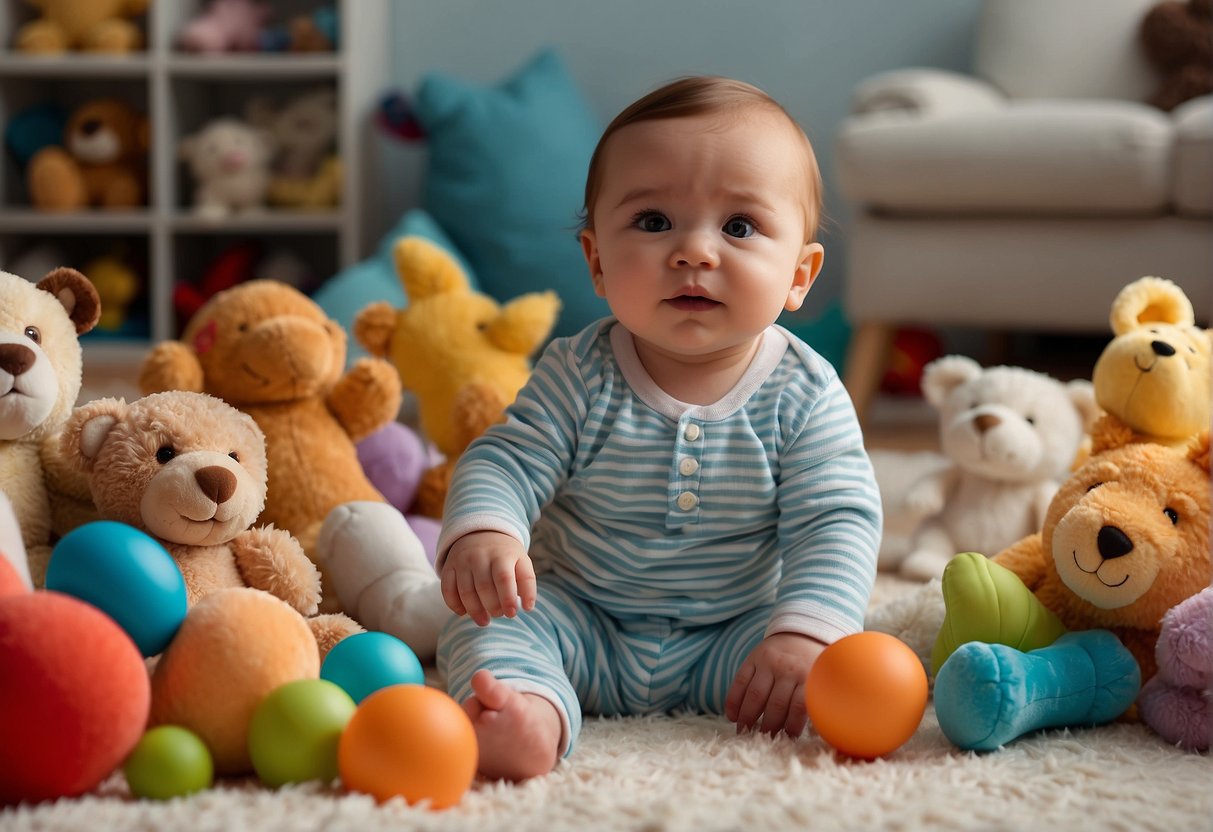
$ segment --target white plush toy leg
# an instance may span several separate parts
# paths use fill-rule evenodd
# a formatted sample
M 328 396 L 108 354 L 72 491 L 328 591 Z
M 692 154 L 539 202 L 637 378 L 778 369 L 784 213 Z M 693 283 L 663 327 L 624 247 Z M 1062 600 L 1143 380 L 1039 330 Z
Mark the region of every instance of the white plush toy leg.
M 385 632 L 404 640 L 423 663 L 431 661 L 435 655 L 438 635 L 442 627 L 454 615 L 442 599 L 439 579 L 428 560 L 421 543 L 400 512 L 387 503 L 359 501 L 336 506 L 322 524 L 316 546 L 319 564 L 331 582 L 344 610 L 367 629 Z
M 927 520 L 916 534 L 912 551 L 900 564 L 899 573 L 905 579 L 927 581 L 934 578 L 941 578 L 945 566 L 957 553 L 955 545 L 947 531 L 934 520 Z
M 0 556 L 9 561 L 12 565 L 18 577 L 26 587 L 32 590 L 32 583 L 27 560 L 27 555 L 23 542 L 20 529 L 8 497 L 0 491 Z

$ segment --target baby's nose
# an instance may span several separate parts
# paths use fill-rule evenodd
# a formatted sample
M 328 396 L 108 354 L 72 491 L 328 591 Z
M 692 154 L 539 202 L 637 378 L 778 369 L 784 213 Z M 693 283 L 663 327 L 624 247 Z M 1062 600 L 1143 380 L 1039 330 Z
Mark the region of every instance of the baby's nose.
M 699 232 L 689 232 L 678 239 L 671 257 L 671 264 L 676 267 L 711 268 L 718 264 L 719 260 L 715 247 L 709 239 L 707 234 Z

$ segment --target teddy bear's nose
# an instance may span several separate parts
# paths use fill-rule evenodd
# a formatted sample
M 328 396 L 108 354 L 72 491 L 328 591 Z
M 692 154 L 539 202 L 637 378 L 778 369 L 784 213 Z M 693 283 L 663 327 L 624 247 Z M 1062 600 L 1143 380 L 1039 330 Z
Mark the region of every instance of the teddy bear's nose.
M 1001 424 L 1001 418 L 992 414 L 981 414 L 975 418 L 974 422 L 978 431 L 982 433 Z
M 217 504 L 221 504 L 227 501 L 235 492 L 237 485 L 236 477 L 227 469 L 219 466 L 209 466 L 195 471 L 195 478 L 204 494 Z
M 1103 559 L 1111 559 L 1124 556 L 1133 550 L 1133 542 L 1123 531 L 1114 526 L 1106 525 L 1101 528 L 1097 535 L 1097 547 Z
M 7 343 L 0 345 L 0 368 L 13 376 L 19 376 L 31 368 L 36 360 L 36 355 L 32 350 L 21 344 Z
M 1169 344 L 1160 340 L 1155 340 L 1151 342 L 1151 346 L 1154 352 L 1159 356 L 1168 357 L 1174 355 L 1177 350 Z

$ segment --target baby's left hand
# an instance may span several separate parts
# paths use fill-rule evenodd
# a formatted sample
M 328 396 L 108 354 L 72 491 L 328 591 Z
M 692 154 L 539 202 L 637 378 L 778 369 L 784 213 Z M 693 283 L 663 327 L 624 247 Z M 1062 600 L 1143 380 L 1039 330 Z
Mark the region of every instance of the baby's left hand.
M 725 700 L 725 716 L 737 724 L 739 731 L 754 727 L 762 716 L 761 730 L 772 735 L 782 730 L 792 737 L 799 737 L 807 723 L 804 695 L 805 682 L 810 668 L 825 648 L 824 644 L 810 637 L 793 633 L 777 633 L 765 638 L 750 654 L 740 668 Z

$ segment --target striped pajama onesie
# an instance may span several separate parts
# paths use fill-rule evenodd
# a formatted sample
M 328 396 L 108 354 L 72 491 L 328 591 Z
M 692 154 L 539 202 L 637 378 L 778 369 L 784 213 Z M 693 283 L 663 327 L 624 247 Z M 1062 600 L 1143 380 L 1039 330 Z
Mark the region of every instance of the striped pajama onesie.
M 800 633 L 830 643 L 861 628 L 874 577 L 881 521 L 879 496 L 853 408 L 832 367 L 796 337 L 777 325 L 768 329 L 744 377 L 718 403 L 692 406 L 667 396 L 646 374 L 628 332 L 610 317 L 548 347 L 502 424 L 492 427 L 461 456 L 448 496 L 439 546 L 438 569 L 453 541 L 470 532 L 493 530 L 514 536 L 528 550 L 539 575 L 537 608 L 512 619 L 496 618 L 483 629 L 464 616 L 448 624 L 439 640 L 438 663 L 452 696 L 461 702 L 471 695 L 470 675 L 484 667 L 519 690 L 543 695 L 561 712 L 564 752 L 575 743 L 583 714 L 635 714 L 684 708 L 722 714 L 725 696 L 742 661 L 765 636 L 780 632 Z

